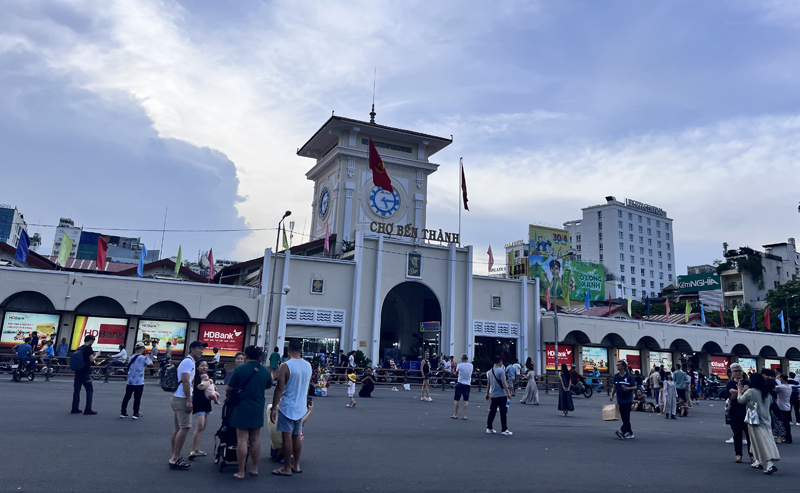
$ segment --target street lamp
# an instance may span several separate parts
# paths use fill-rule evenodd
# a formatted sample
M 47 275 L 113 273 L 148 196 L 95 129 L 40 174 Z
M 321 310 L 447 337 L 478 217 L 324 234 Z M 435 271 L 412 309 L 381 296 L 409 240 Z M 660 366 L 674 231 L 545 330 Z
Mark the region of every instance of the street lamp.
M 791 335 L 791 330 L 789 312 L 789 300 L 794 298 L 798 296 L 797 294 L 787 297 L 786 302 L 786 315 L 787 333 Z
M 277 262 L 277 254 L 281 232 L 281 226 L 286 217 L 291 216 L 291 211 L 286 211 L 278 224 L 275 250 L 273 254 L 274 258 L 272 270 L 272 274 L 269 298 L 266 332 L 264 342 L 265 350 L 263 353 L 262 360 L 266 362 L 267 353 L 266 349 L 269 344 L 271 329 L 271 324 L 273 305 L 274 286 Z M 288 289 L 284 288 L 286 294 L 288 294 Z

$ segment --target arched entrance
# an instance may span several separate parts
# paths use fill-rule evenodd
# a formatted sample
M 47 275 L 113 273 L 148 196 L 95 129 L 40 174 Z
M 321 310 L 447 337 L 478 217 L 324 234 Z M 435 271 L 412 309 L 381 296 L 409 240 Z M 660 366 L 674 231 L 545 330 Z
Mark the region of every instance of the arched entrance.
M 441 306 L 438 299 L 432 290 L 423 283 L 412 281 L 406 281 L 392 288 L 384 299 L 381 314 L 381 325 L 379 345 L 379 358 L 388 357 L 393 358 L 398 362 L 403 354 L 411 361 L 416 361 L 423 350 L 429 350 L 431 355 L 440 353 L 441 332 L 425 332 L 420 330 L 420 323 L 425 322 L 442 322 Z

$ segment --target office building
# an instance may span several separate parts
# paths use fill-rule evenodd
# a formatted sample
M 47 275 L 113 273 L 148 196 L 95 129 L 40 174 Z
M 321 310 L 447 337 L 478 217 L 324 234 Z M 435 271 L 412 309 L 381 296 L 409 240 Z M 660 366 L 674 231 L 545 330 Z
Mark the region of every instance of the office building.
M 725 308 L 732 309 L 736 306 L 748 304 L 758 309 L 764 309 L 766 305 L 766 296 L 769 290 L 787 282 L 800 279 L 800 253 L 797 252 L 795 238 L 790 238 L 785 242 L 763 245 L 764 252 L 757 251 L 747 247 L 728 250 L 726 244 L 724 253 L 725 263 L 720 267 L 720 272 Z M 754 277 L 753 273 L 758 271 L 762 266 L 761 275 Z
M 72 241 L 72 246 L 69 254 L 69 258 L 76 258 L 78 247 L 80 242 L 81 228 L 75 227 L 74 222 L 71 218 L 61 218 L 55 232 L 51 255 L 58 256 L 60 253 L 63 236 L 65 233 Z
M 16 208 L 9 205 L 4 205 L 0 204 L 0 241 L 16 247 L 23 229 L 26 229 L 27 225 L 22 214 Z

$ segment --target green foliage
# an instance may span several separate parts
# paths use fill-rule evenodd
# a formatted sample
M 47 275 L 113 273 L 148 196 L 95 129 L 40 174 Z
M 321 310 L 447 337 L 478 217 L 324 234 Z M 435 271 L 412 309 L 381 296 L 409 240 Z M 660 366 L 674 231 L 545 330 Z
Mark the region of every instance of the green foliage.
M 355 352 L 354 358 L 356 366 L 361 368 L 370 366 L 373 360 L 366 358 L 364 353 L 360 350 Z
M 472 363 L 476 371 L 483 372 L 487 371 L 493 366 L 491 358 L 485 356 L 481 357 L 476 357 Z
M 747 273 L 751 279 L 758 287 L 762 291 L 765 287 L 763 272 L 766 270 L 763 266 L 761 256 L 752 250 L 746 247 L 742 247 L 739 251 L 747 256 L 729 260 L 716 266 L 716 272 L 719 276 L 723 272 L 729 270 L 736 270 L 740 273 Z
M 800 333 L 798 324 L 800 324 L 800 281 L 790 281 L 768 291 L 766 298 L 768 304 L 771 308 L 771 319 L 775 321 L 772 324 L 774 331 L 780 332 L 780 321 L 776 318 L 780 311 L 784 311 L 785 320 L 789 325 L 790 331 L 795 334 Z

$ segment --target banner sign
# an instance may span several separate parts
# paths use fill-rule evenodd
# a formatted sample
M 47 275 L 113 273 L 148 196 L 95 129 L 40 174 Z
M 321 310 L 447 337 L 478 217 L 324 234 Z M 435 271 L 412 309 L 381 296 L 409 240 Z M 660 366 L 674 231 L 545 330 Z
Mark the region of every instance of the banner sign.
M 730 361 L 729 357 L 725 356 L 710 356 L 710 373 L 716 374 L 722 378 L 727 378 L 727 371 L 730 365 Z
M 666 371 L 671 371 L 672 365 L 672 352 L 666 352 L 650 351 L 650 367 L 659 366 L 663 365 Z
M 764 362 L 764 368 L 773 369 L 773 370 L 777 370 L 777 374 L 781 372 L 781 361 L 776 359 L 765 359 Z
M 119 352 L 119 345 L 125 343 L 128 326 L 128 318 L 111 318 L 88 316 L 76 316 L 72 334 L 71 349 L 74 350 L 83 344 L 84 337 L 90 334 L 95 336 L 95 341 L 92 347 L 95 351 L 107 352 L 111 352 L 115 353 Z M 129 349 L 129 354 L 133 351 Z
M 794 361 L 790 360 L 788 363 L 788 371 L 797 374 L 795 375 L 800 374 L 800 361 Z
M 50 338 L 50 335 L 56 332 L 59 324 L 60 316 L 56 314 L 43 314 L 20 312 L 6 312 L 4 315 L 2 333 L 0 336 L 0 347 L 13 347 L 23 342 L 25 338 L 31 336 L 35 330 L 38 334 L 40 342 L 37 349 L 41 348 L 44 341 Z
M 594 371 L 595 367 L 600 373 L 608 373 L 608 349 L 599 347 L 586 347 L 585 345 L 582 349 L 583 356 L 582 361 L 584 373 Z
M 182 355 L 184 351 L 187 322 L 175 322 L 144 320 L 140 320 L 138 328 L 136 341 L 144 343 L 146 347 L 152 348 L 152 340 L 158 340 L 157 346 L 160 353 L 166 350 L 166 342 L 171 342 L 172 355 Z
M 219 356 L 232 357 L 238 352 L 243 351 L 245 326 L 236 325 L 226 325 L 206 323 L 201 323 L 199 329 L 199 340 L 208 344 L 208 347 L 204 349 L 203 354 L 206 356 L 213 355 L 213 347 L 219 348 Z
M 721 290 L 721 283 L 720 276 L 713 273 L 703 273 L 705 274 L 689 275 L 678 275 L 678 284 L 677 284 L 679 292 L 684 293 L 704 291 L 717 290 Z
M 573 352 L 573 346 L 569 345 L 559 344 L 559 364 L 567 364 L 568 368 L 574 363 Z M 546 344 L 546 370 L 555 370 L 555 349 L 554 344 Z
M 619 349 L 618 352 L 618 359 L 627 361 L 628 366 L 629 370 L 634 371 L 641 371 L 641 356 L 639 350 Z
M 553 257 L 558 257 L 567 255 L 570 251 L 570 236 L 567 230 L 534 225 L 529 225 L 529 251 L 530 255 Z
M 440 332 L 441 326 L 439 321 L 434 321 L 430 322 L 420 322 L 420 332 Z
M 586 292 L 589 292 L 591 301 L 605 301 L 605 273 L 604 266 L 599 264 L 531 255 L 529 259 L 529 279 L 540 278 L 540 295 L 545 298 L 547 289 L 550 289 L 551 297 L 564 299 L 564 293 L 569 293 L 569 299 L 581 302 L 585 300 Z
M 743 371 L 747 373 L 749 377 L 751 373 L 757 373 L 757 364 L 755 358 L 747 358 L 739 357 L 738 362 L 742 367 Z

